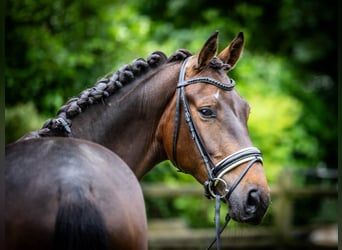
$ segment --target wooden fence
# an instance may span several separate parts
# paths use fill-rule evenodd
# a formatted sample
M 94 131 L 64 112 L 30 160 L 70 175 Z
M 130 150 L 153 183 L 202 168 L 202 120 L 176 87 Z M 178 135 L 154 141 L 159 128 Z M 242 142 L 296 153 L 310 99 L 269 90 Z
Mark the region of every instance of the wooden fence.
M 282 176 L 276 186 L 271 186 L 272 208 L 272 212 L 273 218 L 271 226 L 256 226 L 238 229 L 226 229 L 222 235 L 222 249 L 331 249 L 337 249 L 337 224 L 321 225 L 308 225 L 301 227 L 297 227 L 292 224 L 294 212 L 294 200 L 312 197 L 318 200 L 323 198 L 330 197 L 337 200 L 337 187 L 318 187 L 314 186 L 296 187 L 293 184 L 293 172 L 285 172 Z M 176 219 L 156 220 L 149 220 L 149 249 L 155 250 L 178 249 L 188 250 L 199 249 L 206 249 L 213 238 L 215 233 L 214 228 L 210 229 L 192 229 L 188 227 L 185 222 L 180 219 Z M 190 196 L 199 197 L 203 196 L 203 188 L 199 185 L 184 185 L 171 187 L 161 184 L 143 184 L 143 189 L 145 197 L 166 197 L 170 198 L 184 196 Z

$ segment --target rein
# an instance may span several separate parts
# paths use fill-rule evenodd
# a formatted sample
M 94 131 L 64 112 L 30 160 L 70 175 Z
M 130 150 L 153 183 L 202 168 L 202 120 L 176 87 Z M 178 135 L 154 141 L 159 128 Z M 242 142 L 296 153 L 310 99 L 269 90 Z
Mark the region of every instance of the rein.
M 197 83 L 208 83 L 226 91 L 231 91 L 235 85 L 235 81 L 230 78 L 230 83 L 224 83 L 209 77 L 201 77 L 185 80 L 186 65 L 189 57 L 182 63 L 177 88 L 176 106 L 174 127 L 173 140 L 173 162 L 182 172 L 182 170 L 177 163 L 177 147 L 181 101 L 183 104 L 185 119 L 193 140 L 199 152 L 205 166 L 208 175 L 208 179 L 204 184 L 206 198 L 215 198 L 215 218 L 216 236 L 207 249 L 210 249 L 216 241 L 217 250 L 221 248 L 220 241 L 220 236 L 229 222 L 231 216 L 227 213 L 224 224 L 220 228 L 220 200 L 225 197 L 228 201 L 232 193 L 251 167 L 256 162 L 262 162 L 262 156 L 260 150 L 254 147 L 248 147 L 240 150 L 226 157 L 217 164 L 214 163 L 203 142 L 192 117 L 188 100 L 187 100 L 185 92 L 185 87 Z M 244 163 L 248 163 L 238 177 L 230 187 L 222 177 L 228 172 Z M 223 194 L 216 193 L 215 188 L 220 183 L 224 186 L 224 190 Z

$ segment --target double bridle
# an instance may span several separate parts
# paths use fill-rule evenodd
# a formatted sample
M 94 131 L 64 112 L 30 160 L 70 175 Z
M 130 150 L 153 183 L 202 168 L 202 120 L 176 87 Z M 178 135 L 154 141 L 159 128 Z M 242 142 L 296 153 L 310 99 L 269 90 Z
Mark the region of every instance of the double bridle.
M 182 170 L 177 163 L 177 145 L 180 115 L 180 106 L 182 101 L 184 110 L 186 123 L 187 123 L 192 137 L 200 154 L 207 171 L 208 179 L 204 184 L 205 192 L 205 196 L 208 198 L 215 198 L 216 202 L 215 215 L 216 237 L 208 248 L 209 250 L 216 241 L 217 249 L 220 249 L 220 236 L 230 219 L 229 213 L 227 213 L 226 220 L 221 229 L 220 227 L 220 200 L 225 197 L 228 201 L 231 194 L 251 167 L 256 162 L 262 162 L 262 156 L 260 150 L 254 147 L 248 147 L 240 150 L 226 157 L 216 164 L 214 163 L 203 142 L 192 117 L 189 104 L 185 92 L 185 87 L 192 84 L 201 83 L 208 83 L 226 91 L 230 91 L 234 88 L 235 84 L 234 80 L 230 79 L 230 83 L 224 83 L 209 77 L 199 77 L 186 80 L 185 77 L 185 70 L 188 59 L 189 61 L 189 56 L 183 63 L 181 67 L 177 89 L 176 106 L 174 127 L 173 140 L 173 162 L 182 172 Z M 222 177 L 225 174 L 244 163 L 248 163 L 238 177 L 230 187 Z M 223 194 L 216 193 L 215 188 L 219 184 L 224 186 Z

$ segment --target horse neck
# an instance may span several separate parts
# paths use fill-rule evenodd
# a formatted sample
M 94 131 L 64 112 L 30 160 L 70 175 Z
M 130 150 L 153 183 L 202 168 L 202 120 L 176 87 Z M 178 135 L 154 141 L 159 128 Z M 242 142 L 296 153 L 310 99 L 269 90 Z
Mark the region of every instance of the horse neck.
M 156 133 L 160 119 L 163 113 L 175 92 L 180 65 L 179 63 L 170 63 L 162 66 L 143 76 L 131 83 L 126 85 L 119 91 L 110 97 L 106 98 L 103 102 L 91 106 L 81 113 L 72 119 L 72 131 L 74 136 L 98 143 L 108 148 L 117 154 L 128 164 L 139 179 L 145 174 L 157 163 L 166 159 L 165 151 L 156 138 Z

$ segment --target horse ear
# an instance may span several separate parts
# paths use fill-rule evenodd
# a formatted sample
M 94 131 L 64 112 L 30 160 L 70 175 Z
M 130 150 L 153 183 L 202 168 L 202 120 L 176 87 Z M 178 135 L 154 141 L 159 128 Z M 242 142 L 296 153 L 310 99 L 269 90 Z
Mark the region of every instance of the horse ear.
M 202 48 L 199 53 L 198 59 L 198 63 L 197 67 L 200 68 L 207 65 L 210 61 L 216 54 L 218 46 L 218 36 L 219 32 L 217 31 L 216 31 L 209 37 Z
M 225 49 L 220 53 L 219 52 L 218 58 L 222 60 L 225 63 L 229 64 L 232 67 L 229 69 L 232 69 L 236 64 L 241 55 L 244 45 L 244 36 L 242 32 L 240 32 Z

